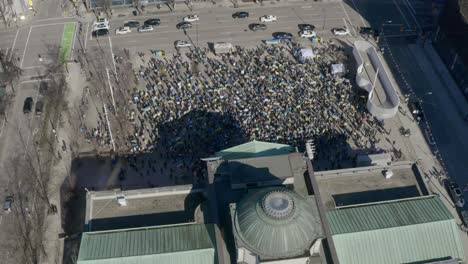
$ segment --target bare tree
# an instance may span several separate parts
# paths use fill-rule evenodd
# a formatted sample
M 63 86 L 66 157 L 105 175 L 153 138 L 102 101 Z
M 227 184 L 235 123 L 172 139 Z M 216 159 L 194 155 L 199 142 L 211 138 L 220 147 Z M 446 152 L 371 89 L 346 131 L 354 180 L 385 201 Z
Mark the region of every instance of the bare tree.
M 4 23 L 5 27 L 9 27 L 11 23 L 11 22 L 14 18 L 14 12 L 12 8 L 12 0 L 0 0 L 0 15 Z
M 0 49 L 0 65 L 2 69 L 5 81 L 6 82 L 10 85 L 12 90 L 15 91 L 14 88 L 14 82 L 19 79 L 22 73 L 22 72 L 21 68 L 17 65 L 17 60 L 13 59 L 11 59 L 13 54 L 12 50 L 7 51 L 2 49 Z

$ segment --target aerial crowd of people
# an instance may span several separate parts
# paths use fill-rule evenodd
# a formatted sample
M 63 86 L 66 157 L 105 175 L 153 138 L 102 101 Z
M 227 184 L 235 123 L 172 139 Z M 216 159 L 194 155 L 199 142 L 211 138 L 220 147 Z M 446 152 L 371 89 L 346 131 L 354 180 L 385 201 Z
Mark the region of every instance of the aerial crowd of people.
M 279 45 L 262 45 L 252 49 L 237 47 L 233 52 L 215 56 L 206 49 L 194 49 L 184 55 L 176 54 L 172 58 L 162 57 L 152 57 L 136 74 L 138 84 L 134 91 L 132 100 L 136 108 L 127 114 L 133 123 L 134 131 L 128 142 L 130 147 L 134 153 L 151 151 L 155 148 L 177 155 L 195 157 L 206 157 L 222 149 L 254 139 L 264 141 L 290 144 L 303 150 L 305 141 L 312 138 L 319 144 L 327 143 L 327 148 L 332 148 L 336 137 L 360 147 L 375 143 L 378 122 L 369 115 L 365 108 L 365 96 L 360 95 L 353 88 L 347 72 L 335 75 L 331 73 L 331 65 L 335 63 L 347 63 L 342 48 L 328 43 L 314 48 L 315 58 L 300 64 L 293 54 L 297 47 L 289 42 Z M 345 159 L 347 154 L 332 158 Z

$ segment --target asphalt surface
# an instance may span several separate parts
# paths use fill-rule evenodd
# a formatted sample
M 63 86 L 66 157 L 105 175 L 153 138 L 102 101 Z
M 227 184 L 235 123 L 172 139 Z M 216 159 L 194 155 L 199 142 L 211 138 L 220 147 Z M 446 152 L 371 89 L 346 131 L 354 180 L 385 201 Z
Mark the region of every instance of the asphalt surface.
M 307 5 L 303 3 L 296 3 L 290 6 L 278 8 L 274 6 L 242 8 L 242 11 L 248 11 L 250 15 L 247 19 L 233 19 L 232 14 L 235 10 L 226 8 L 208 9 L 192 12 L 200 16 L 200 21 L 192 23 L 193 27 L 184 31 L 176 28 L 176 24 L 182 21 L 184 16 L 188 13 L 182 15 L 172 14 L 151 16 L 135 19 L 141 23 L 150 18 L 161 18 L 161 26 L 154 26 L 154 32 L 139 33 L 134 27 L 131 33 L 123 35 L 116 35 L 115 30 L 123 25 L 126 20 L 135 18 L 120 18 L 112 19 L 110 23 L 111 31 L 111 45 L 107 36 L 92 37 L 90 31 L 85 41 L 88 50 L 100 47 L 104 49 L 115 49 L 127 48 L 133 51 L 141 51 L 145 52 L 156 49 L 162 49 L 168 52 L 175 52 L 174 41 L 183 40 L 190 42 L 193 46 L 208 47 L 208 43 L 221 42 L 229 42 L 235 45 L 250 46 L 258 45 L 264 40 L 273 39 L 272 32 L 290 32 L 298 38 L 298 24 L 307 23 L 315 25 L 318 36 L 328 38 L 332 37 L 331 29 L 335 27 L 342 27 L 350 23 L 345 17 L 349 16 L 354 18 L 356 14 L 348 14 L 345 11 L 339 2 L 327 2 L 325 3 L 315 3 Z M 259 17 L 270 14 L 277 16 L 278 21 L 266 23 L 268 30 L 253 32 L 247 26 L 252 23 L 260 23 Z M 359 22 L 359 17 L 353 20 Z M 86 25 L 87 28 L 92 26 Z

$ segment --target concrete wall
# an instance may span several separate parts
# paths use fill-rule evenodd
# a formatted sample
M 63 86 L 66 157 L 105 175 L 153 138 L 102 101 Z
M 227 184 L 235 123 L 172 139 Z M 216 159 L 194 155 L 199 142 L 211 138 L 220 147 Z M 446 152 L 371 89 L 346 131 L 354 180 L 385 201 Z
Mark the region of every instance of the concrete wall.
M 383 63 L 383 59 L 377 52 L 374 46 L 372 46 L 368 41 L 355 41 L 353 49 L 353 54 L 357 64 L 356 81 L 357 85 L 369 93 L 368 100 L 366 105 L 369 112 L 374 116 L 380 119 L 386 119 L 394 117 L 398 113 L 399 98 L 396 92 L 395 86 L 390 78 L 388 67 Z M 374 95 L 375 89 L 372 88 L 372 82 L 364 71 L 364 59 L 361 55 L 361 53 L 366 53 L 370 59 L 370 62 L 373 66 L 375 70 L 379 68 L 378 77 L 386 94 L 386 101 L 379 105 L 375 104 L 372 99 Z

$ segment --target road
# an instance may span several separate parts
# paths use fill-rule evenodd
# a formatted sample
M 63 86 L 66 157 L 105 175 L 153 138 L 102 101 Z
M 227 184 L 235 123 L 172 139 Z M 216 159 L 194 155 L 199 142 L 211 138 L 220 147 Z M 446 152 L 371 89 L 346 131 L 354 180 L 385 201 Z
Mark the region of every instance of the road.
M 449 177 L 458 183 L 462 188 L 468 184 L 468 165 L 465 160 L 468 155 L 468 142 L 466 136 L 468 132 L 468 125 L 463 119 L 468 111 L 466 102 L 459 102 L 457 92 L 451 89 L 450 75 L 442 70 L 444 64 L 426 48 L 419 45 L 412 45 L 397 37 L 403 35 L 417 35 L 424 25 L 420 25 L 417 13 L 411 11 L 422 5 L 419 0 L 408 1 L 404 0 L 387 0 L 383 1 L 357 0 L 350 0 L 349 4 L 366 18 L 371 26 L 380 30 L 386 38 L 382 38 L 381 46 L 388 50 L 385 55 L 403 92 L 414 95 L 409 99 L 416 100 L 422 100 L 428 123 L 434 137 L 436 144 L 433 148 L 435 152 L 442 160 L 445 165 Z
M 51 53 L 56 53 L 60 45 L 65 22 L 77 21 L 63 16 L 59 1 L 44 1 L 40 3 L 38 15 L 16 28 L 0 31 L 0 48 L 13 50 L 11 59 L 17 61 L 17 65 L 21 67 L 23 71 L 22 75 L 15 88 L 15 96 L 8 111 L 7 120 L 0 137 L 0 167 L 3 172 L 0 176 L 0 184 L 3 188 L 1 198 L 11 194 L 10 185 L 14 180 L 13 167 L 24 167 L 26 155 L 32 153 L 35 136 L 40 130 L 43 123 L 48 121 L 42 116 L 38 116 L 33 113 L 23 114 L 23 103 L 26 97 L 32 97 L 34 102 L 33 107 L 40 100 L 44 100 L 39 93 L 39 85 L 41 81 L 49 81 L 41 77 L 46 71 L 45 65 L 57 58 Z M 15 225 L 13 216 L 2 212 L 0 223 L 0 236 L 3 238 L 1 242 L 0 258 L 2 263 L 18 263 L 20 254 L 12 247 L 16 245 L 11 241 L 16 241 Z M 31 203 L 37 197 L 32 193 L 24 193 L 23 196 Z M 26 206 L 32 211 L 34 207 L 30 204 Z M 38 57 L 40 53 L 42 60 Z
M 194 22 L 192 28 L 185 31 L 176 29 L 176 24 L 182 21 L 184 15 L 174 15 L 170 14 L 144 17 L 137 20 L 141 23 L 151 17 L 161 18 L 161 26 L 154 26 L 154 32 L 139 33 L 135 30 L 125 35 L 115 35 L 114 30 L 124 24 L 125 18 L 111 20 L 111 41 L 113 49 L 127 48 L 133 51 L 142 51 L 147 52 L 151 49 L 162 49 L 175 52 L 174 42 L 178 40 L 186 40 L 199 47 L 208 47 L 208 43 L 226 41 L 235 45 L 250 46 L 258 45 L 263 40 L 273 39 L 272 33 L 283 31 L 292 33 L 298 37 L 298 24 L 307 23 L 315 25 L 318 36 L 328 38 L 332 37 L 331 29 L 335 27 L 342 27 L 350 23 L 346 20 L 347 14 L 339 2 L 326 2 L 307 5 L 303 3 L 295 3 L 281 8 L 270 6 L 260 8 L 256 7 L 242 8 L 243 11 L 248 11 L 250 15 L 248 19 L 232 19 L 233 10 L 224 8 L 214 10 L 210 9 L 196 12 L 200 17 L 200 22 Z M 267 23 L 267 30 L 254 32 L 248 29 L 248 25 L 252 23 L 259 23 L 259 17 L 268 14 L 277 15 L 278 21 Z M 106 37 L 98 37 L 99 41 L 92 37 L 90 33 L 86 41 L 86 48 L 95 49 L 100 47 L 110 49 L 109 41 L 105 41 Z

